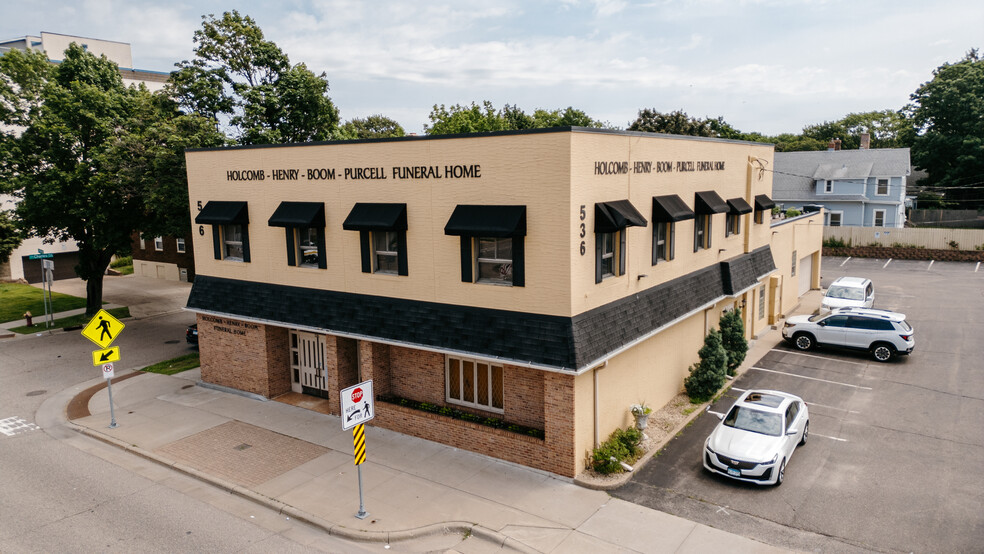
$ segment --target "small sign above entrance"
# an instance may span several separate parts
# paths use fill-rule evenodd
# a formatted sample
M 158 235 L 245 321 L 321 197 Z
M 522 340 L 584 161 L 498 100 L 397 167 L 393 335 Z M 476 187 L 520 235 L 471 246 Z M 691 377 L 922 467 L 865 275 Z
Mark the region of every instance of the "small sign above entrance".
M 340 391 L 340 399 L 343 430 L 347 430 L 373 419 L 375 415 L 374 409 L 372 379 Z

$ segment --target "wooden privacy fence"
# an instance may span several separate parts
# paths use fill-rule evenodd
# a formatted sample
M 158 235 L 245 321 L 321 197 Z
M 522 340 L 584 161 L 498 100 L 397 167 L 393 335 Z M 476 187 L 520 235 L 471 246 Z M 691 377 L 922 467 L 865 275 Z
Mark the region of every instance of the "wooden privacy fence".
M 984 229 L 907 228 L 862 227 L 850 226 L 829 227 L 825 225 L 823 234 L 824 242 L 834 238 L 843 241 L 846 246 L 859 247 L 869 246 L 892 247 L 915 247 L 940 250 L 963 250 L 967 251 L 984 250 Z

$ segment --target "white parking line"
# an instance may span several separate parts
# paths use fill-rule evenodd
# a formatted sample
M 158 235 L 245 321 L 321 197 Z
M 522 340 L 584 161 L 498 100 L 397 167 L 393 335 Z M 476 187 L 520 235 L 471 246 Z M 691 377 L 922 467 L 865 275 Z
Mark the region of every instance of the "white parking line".
M 927 268 L 927 270 L 931 269 L 932 265 L 934 264 L 935 260 L 931 260 Z
M 810 435 L 812 437 L 821 437 L 841 442 L 849 442 L 845 439 L 824 435 L 813 432 L 811 432 Z
M 813 402 L 804 402 L 810 406 L 817 406 L 823 408 L 835 410 L 844 411 L 851 414 L 859 414 L 862 412 L 837 407 L 829 406 Z
M 856 362 L 847 360 L 843 360 L 810 354 L 805 353 L 791 350 L 779 349 L 775 348 L 771 350 L 774 351 L 803 356 L 826 360 L 836 361 L 840 363 L 843 363 L 859 365 L 868 365 L 864 362 Z
M 870 387 L 866 387 L 845 383 L 806 376 L 763 368 L 753 366 L 751 369 L 778 374 L 786 375 L 800 378 L 810 380 L 845 386 L 862 390 L 872 390 Z
M 979 267 L 980 269 L 981 262 L 978 262 L 975 267 L 975 268 L 974 272 L 978 272 Z
M 883 266 L 883 269 L 889 265 L 889 264 L 892 260 L 890 257 Z
M 848 256 L 840 265 L 841 267 L 845 265 L 851 258 L 851 256 Z

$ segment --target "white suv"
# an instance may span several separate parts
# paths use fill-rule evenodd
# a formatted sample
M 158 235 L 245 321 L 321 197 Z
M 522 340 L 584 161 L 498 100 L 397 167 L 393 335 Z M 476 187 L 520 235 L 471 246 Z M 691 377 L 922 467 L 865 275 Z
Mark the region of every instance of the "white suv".
M 886 362 L 898 354 L 910 354 L 914 347 L 914 329 L 906 322 L 904 314 L 883 310 L 860 308 L 841 308 L 828 313 L 810 316 L 803 315 L 790 317 L 785 323 L 782 332 L 783 337 L 800 350 L 808 350 L 817 345 L 828 345 L 869 351 L 877 361 Z
M 857 277 L 840 277 L 829 286 L 821 302 L 821 311 L 828 311 L 839 308 L 854 307 L 869 308 L 873 307 L 874 295 L 873 283 L 868 279 Z

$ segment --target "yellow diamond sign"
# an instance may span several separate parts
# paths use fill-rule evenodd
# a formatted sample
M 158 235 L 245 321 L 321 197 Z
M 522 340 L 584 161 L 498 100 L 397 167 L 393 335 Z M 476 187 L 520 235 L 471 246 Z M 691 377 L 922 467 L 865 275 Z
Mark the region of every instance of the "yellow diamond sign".
M 124 328 L 124 324 L 105 311 L 101 309 L 89 322 L 83 329 L 81 334 L 105 350 L 116 338 Z
M 92 351 L 93 361 L 93 366 L 100 366 L 107 362 L 114 362 L 120 360 L 120 346 L 115 346 L 108 349 Z

